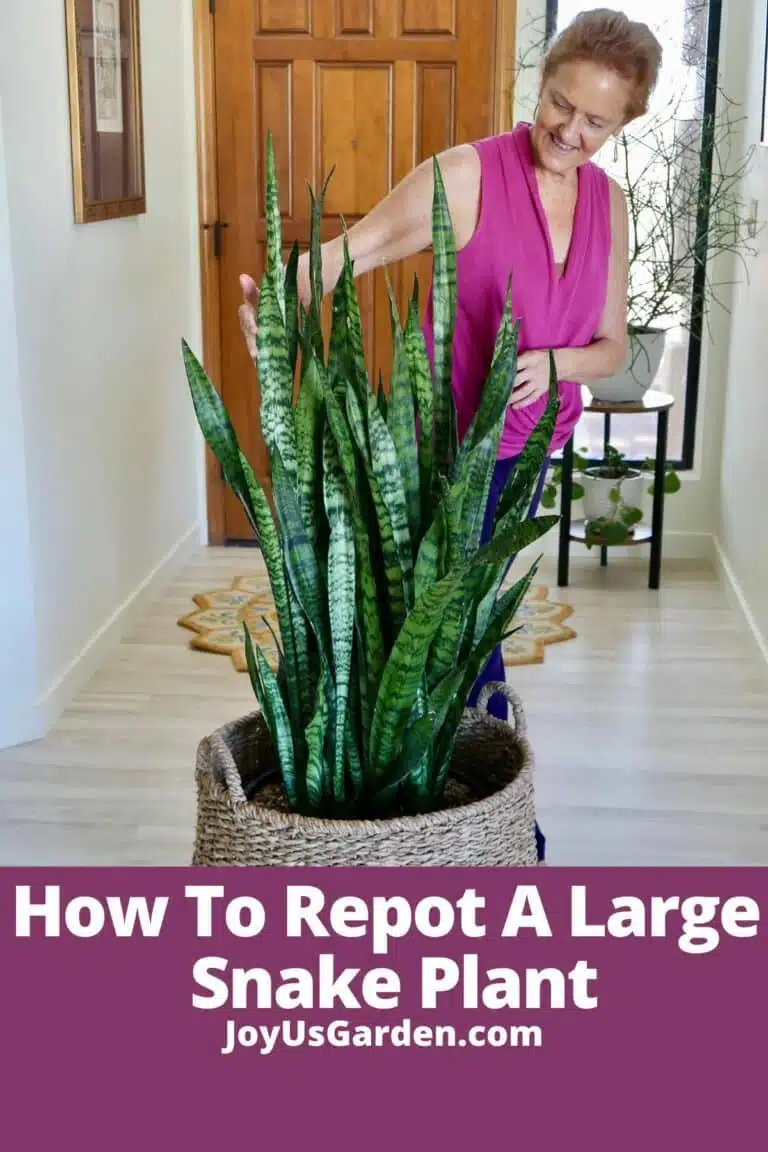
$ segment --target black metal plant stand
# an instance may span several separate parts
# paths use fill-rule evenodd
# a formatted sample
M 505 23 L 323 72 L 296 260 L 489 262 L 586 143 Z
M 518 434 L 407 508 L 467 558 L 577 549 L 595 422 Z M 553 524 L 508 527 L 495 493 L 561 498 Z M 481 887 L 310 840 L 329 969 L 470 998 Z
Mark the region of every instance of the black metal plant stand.
M 630 539 L 623 542 L 622 546 L 650 544 L 649 589 L 658 589 L 660 584 L 664 507 L 664 481 L 667 452 L 669 413 L 674 404 L 674 397 L 666 393 L 650 390 L 636 403 L 610 403 L 593 400 L 584 406 L 584 411 L 602 414 L 604 419 L 604 450 L 609 446 L 612 414 L 646 414 L 654 411 L 657 416 L 656 450 L 654 460 L 654 485 L 651 524 L 637 524 Z M 574 447 L 572 436 L 564 447 L 562 464 L 561 509 L 558 560 L 558 586 L 568 586 L 570 549 L 571 541 L 586 543 L 588 539 L 584 520 L 573 523 L 571 515 Z M 607 566 L 609 545 L 600 543 L 600 566 Z

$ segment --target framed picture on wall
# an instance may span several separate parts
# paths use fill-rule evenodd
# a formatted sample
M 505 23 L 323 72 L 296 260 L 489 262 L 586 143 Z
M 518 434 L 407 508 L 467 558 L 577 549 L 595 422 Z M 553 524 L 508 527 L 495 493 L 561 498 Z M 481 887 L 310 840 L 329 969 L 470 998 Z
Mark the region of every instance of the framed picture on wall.
M 763 60 L 762 113 L 762 118 L 760 140 L 762 144 L 768 146 L 768 7 L 765 14 L 764 34 Z
M 65 0 L 66 17 L 75 220 L 81 224 L 143 214 L 146 206 L 140 54 L 139 0 Z

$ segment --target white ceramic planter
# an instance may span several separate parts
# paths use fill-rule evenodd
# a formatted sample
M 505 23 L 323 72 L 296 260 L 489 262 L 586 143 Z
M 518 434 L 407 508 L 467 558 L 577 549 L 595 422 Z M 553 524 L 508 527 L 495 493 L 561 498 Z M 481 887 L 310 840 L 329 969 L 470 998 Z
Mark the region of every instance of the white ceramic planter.
M 636 507 L 643 510 L 645 497 L 651 478 L 637 469 L 629 469 L 629 475 L 620 481 L 599 475 L 600 467 L 589 468 L 578 477 L 584 489 L 583 501 L 585 518 L 589 521 L 600 519 L 617 519 L 622 506 Z M 621 504 L 616 504 L 611 501 L 610 492 L 619 485 Z
M 594 399 L 604 402 L 629 402 L 641 400 L 647 390 L 651 387 L 659 369 L 665 346 L 666 332 L 661 330 L 649 330 L 648 332 L 636 333 L 630 337 L 628 352 L 622 372 L 615 376 L 593 382 L 588 386 Z

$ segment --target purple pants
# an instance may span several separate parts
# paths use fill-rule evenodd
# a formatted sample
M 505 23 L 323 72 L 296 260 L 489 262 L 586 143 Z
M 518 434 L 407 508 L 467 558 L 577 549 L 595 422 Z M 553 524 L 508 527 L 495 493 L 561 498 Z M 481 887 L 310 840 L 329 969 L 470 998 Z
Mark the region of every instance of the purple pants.
M 519 457 L 512 457 L 497 461 L 492 479 L 481 538 L 481 544 L 487 543 L 491 539 L 493 527 L 493 520 L 498 502 L 509 477 Z M 481 689 L 489 682 L 505 682 L 505 671 L 502 646 L 499 645 L 490 656 L 485 667 L 476 681 L 467 702 L 469 707 L 475 706 Z M 488 702 L 488 710 L 490 714 L 505 721 L 508 719 L 508 705 L 505 698 L 495 694 Z M 536 514 L 545 483 L 549 460 L 544 463 L 530 506 L 529 518 L 533 518 Z M 539 860 L 543 860 L 545 856 L 545 838 L 536 824 L 537 851 Z M 516 557 L 512 556 L 508 562 L 507 572 Z

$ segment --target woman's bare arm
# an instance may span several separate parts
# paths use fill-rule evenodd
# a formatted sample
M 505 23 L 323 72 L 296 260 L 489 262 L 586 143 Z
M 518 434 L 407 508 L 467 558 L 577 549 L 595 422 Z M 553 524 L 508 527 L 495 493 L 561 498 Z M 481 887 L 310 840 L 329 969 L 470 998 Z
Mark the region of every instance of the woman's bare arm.
M 433 186 L 433 160 L 429 158 L 416 167 L 380 202 L 348 231 L 350 254 L 357 275 L 408 257 L 429 248 L 431 241 Z M 444 152 L 438 156 L 455 237 L 457 250 L 464 247 L 474 232 L 480 193 L 480 166 L 478 154 L 472 145 L 459 145 Z M 324 292 L 332 291 L 343 269 L 343 237 L 339 236 L 322 245 Z M 300 276 L 308 290 L 309 256 L 305 252 L 300 260 Z
M 356 276 L 430 248 L 433 192 L 433 162 L 430 157 L 419 165 L 392 189 L 390 193 L 365 216 L 348 230 L 349 249 Z M 480 162 L 476 149 L 470 144 L 462 144 L 445 151 L 438 156 L 458 251 L 472 238 L 476 224 L 480 200 Z M 343 269 L 343 234 L 322 244 L 323 294 L 332 292 Z M 252 356 L 256 354 L 255 342 L 257 285 L 249 276 L 241 276 L 244 303 L 240 309 L 241 325 Z M 305 251 L 299 259 L 298 286 L 300 299 L 307 306 L 310 296 L 309 253 Z

